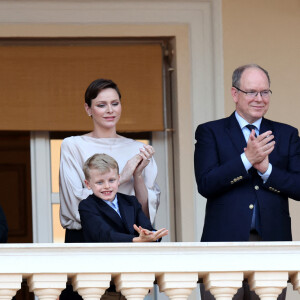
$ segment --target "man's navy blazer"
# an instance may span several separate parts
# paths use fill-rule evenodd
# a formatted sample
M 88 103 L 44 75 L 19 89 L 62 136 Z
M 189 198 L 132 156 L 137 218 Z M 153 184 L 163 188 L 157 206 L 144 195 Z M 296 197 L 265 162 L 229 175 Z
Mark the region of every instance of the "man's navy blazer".
M 272 165 L 272 171 L 267 181 L 264 183 L 253 167 L 247 172 L 240 157 L 246 146 L 246 141 L 234 113 L 230 117 L 199 125 L 196 131 L 196 140 L 194 162 L 196 179 L 199 193 L 207 199 L 205 221 L 201 241 L 248 241 L 254 204 L 258 203 L 261 227 L 261 236 L 264 241 L 292 241 L 288 199 L 300 200 L 300 141 L 297 129 L 288 125 L 268 120 L 263 118 L 261 123 L 260 134 L 269 130 L 274 134 L 275 148 L 269 156 L 269 160 Z
M 105 242 L 109 243 L 116 242 L 132 242 L 133 238 L 138 236 L 138 233 L 134 230 L 133 225 L 135 224 L 151 231 L 154 230 L 151 225 L 150 220 L 145 215 L 142 210 L 142 208 L 136 197 L 119 193 L 117 193 L 118 204 L 121 218 L 115 210 L 102 200 L 93 194 L 86 199 L 80 202 L 79 209 L 83 233 L 85 242 Z

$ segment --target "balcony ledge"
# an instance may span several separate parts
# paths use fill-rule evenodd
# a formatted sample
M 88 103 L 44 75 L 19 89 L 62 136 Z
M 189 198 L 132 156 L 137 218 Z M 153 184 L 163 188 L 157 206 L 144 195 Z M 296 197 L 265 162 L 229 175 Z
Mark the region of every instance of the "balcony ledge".
M 243 243 L 157 243 L 77 244 L 0 244 L 0 298 L 10 300 L 20 288 L 22 280 L 26 280 L 30 290 L 41 299 L 56 300 L 65 287 L 68 280 L 72 282 L 73 288 L 86 300 L 99 299 L 110 285 L 111 279 L 119 291 L 130 300 L 142 300 L 156 281 L 160 291 L 165 293 L 171 300 L 186 300 L 197 286 L 197 282 L 203 281 L 205 288 L 211 292 L 217 300 L 230 300 L 241 286 L 244 278 L 248 280 L 250 288 L 258 294 L 261 299 L 276 300 L 278 296 L 287 285 L 289 279 L 294 289 L 300 291 L 300 242 L 247 242 Z
M 139 244 L 127 243 L 105 244 L 45 244 L 0 244 L 0 274 L 23 274 L 23 277 L 36 273 L 42 274 L 59 273 L 69 274 L 88 273 L 102 273 L 119 274 L 124 272 L 134 273 L 138 272 L 158 274 L 172 272 L 196 272 L 200 277 L 209 272 L 232 272 L 239 271 L 246 274 L 256 271 L 287 271 L 290 275 L 300 271 L 300 242 L 277 242 L 211 243 L 143 243 Z

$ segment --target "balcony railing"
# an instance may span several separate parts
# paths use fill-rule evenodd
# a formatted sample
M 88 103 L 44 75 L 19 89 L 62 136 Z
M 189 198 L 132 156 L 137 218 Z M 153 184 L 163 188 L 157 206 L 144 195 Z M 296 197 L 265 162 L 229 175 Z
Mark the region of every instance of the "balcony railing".
M 275 300 L 290 279 L 294 289 L 300 291 L 300 242 L 282 242 L 268 243 L 262 242 L 256 243 L 188 243 L 94 244 L 5 244 L 0 246 L 0 299 L 11 299 L 21 287 L 21 282 L 26 279 L 30 290 L 41 299 L 55 300 L 65 287 L 68 279 L 73 283 L 73 288 L 79 292 L 84 299 L 99 299 L 109 286 L 112 279 L 118 290 L 130 300 L 142 300 L 156 281 L 161 291 L 165 293 L 170 299 L 186 299 L 196 287 L 199 280 L 204 282 L 206 289 L 210 290 L 217 300 L 231 299 L 242 284 L 243 279 L 247 278 L 251 289 L 255 291 L 262 299 Z

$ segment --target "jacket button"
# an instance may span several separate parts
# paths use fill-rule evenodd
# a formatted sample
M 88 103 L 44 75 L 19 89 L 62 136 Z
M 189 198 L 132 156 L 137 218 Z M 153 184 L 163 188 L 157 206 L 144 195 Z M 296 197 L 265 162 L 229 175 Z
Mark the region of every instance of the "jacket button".
M 254 207 L 253 203 L 252 205 L 251 203 L 249 206 L 250 209 L 253 209 Z
M 259 190 L 259 186 L 257 185 L 256 184 L 254 188 L 256 189 L 254 190 Z

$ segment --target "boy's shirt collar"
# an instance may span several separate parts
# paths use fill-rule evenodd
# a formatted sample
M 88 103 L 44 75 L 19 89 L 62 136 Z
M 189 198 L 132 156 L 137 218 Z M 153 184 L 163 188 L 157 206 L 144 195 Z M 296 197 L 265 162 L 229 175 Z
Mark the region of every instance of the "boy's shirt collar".
M 118 205 L 117 195 L 116 193 L 114 200 L 112 201 L 100 199 L 105 202 L 109 205 L 112 206 L 109 204 L 113 203 L 114 205 Z

